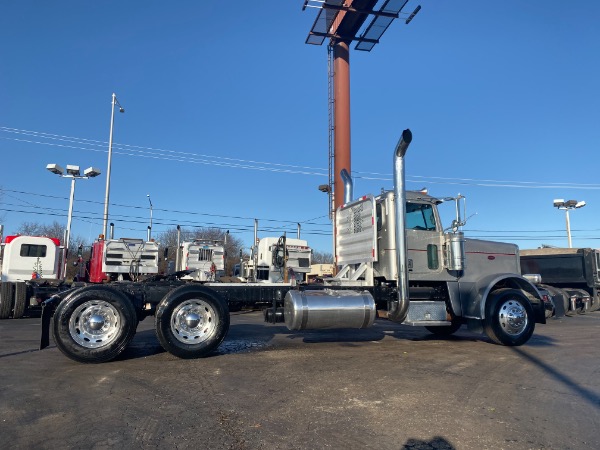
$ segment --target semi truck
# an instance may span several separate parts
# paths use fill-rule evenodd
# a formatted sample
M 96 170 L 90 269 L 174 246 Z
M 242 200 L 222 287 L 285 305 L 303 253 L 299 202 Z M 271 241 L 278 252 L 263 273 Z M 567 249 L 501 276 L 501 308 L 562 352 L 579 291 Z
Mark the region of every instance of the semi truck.
M 589 248 L 549 248 L 525 249 L 520 251 L 521 267 L 523 272 L 540 274 L 542 283 L 540 286 L 550 292 L 555 306 L 559 314 L 563 312 L 570 315 L 600 310 L 600 250 Z
M 379 317 L 408 325 L 426 327 L 430 332 L 441 335 L 450 335 L 465 323 L 471 331 L 484 332 L 492 342 L 510 346 L 522 345 L 532 337 L 536 323 L 545 323 L 544 304 L 534 284 L 521 274 L 518 247 L 514 245 L 465 238 L 459 205 L 461 197 L 453 198 L 457 215 L 447 230 L 442 225 L 437 207 L 451 199 L 438 199 L 421 192 L 406 192 L 404 180 L 404 156 L 413 138 L 410 130 L 405 130 L 394 150 L 394 189 L 376 196 L 368 195 L 353 200 L 351 177 L 346 173 L 345 203 L 337 209 L 335 216 L 335 260 L 340 269 L 335 277 L 317 285 L 285 283 L 224 283 L 184 280 L 187 271 L 155 276 L 142 282 L 126 281 L 103 285 L 85 286 L 58 293 L 43 303 L 40 349 L 49 346 L 50 331 L 59 350 L 74 361 L 96 363 L 112 360 L 124 350 L 135 334 L 138 322 L 153 315 L 157 338 L 164 349 L 181 358 L 205 357 L 219 346 L 229 330 L 229 306 L 246 301 L 265 303 L 266 322 L 284 322 L 290 330 L 337 328 L 368 328 Z
M 1 244 L 0 253 L 1 264 L 0 291 L 0 319 L 15 318 L 20 318 L 24 316 L 29 308 L 39 307 L 41 302 L 57 291 L 65 288 L 62 278 L 61 252 L 62 247 L 58 238 L 39 236 L 7 235 Z M 0 230 L 0 241 L 2 241 L 2 234 Z
M 1 250 L 0 319 L 20 318 L 34 311 L 41 311 L 41 303 L 56 293 L 88 284 L 99 284 L 122 280 L 139 280 L 141 276 L 158 274 L 158 243 L 149 240 L 124 238 L 116 239 L 112 237 L 113 228 L 111 223 L 111 238 L 107 239 L 101 237 L 92 244 L 90 258 L 84 262 L 82 256 L 82 247 L 79 248 L 77 262 L 79 269 L 74 281 L 67 283 L 66 276 L 65 251 L 58 238 L 17 235 L 5 236 Z
M 199 281 L 216 281 L 225 275 L 225 260 L 226 258 L 225 245 L 224 241 L 205 239 L 197 239 L 190 241 L 185 241 L 178 245 L 178 252 L 176 258 L 175 271 L 182 271 L 189 270 L 190 274 L 182 276 L 182 279 L 187 279 Z
M 279 237 L 271 237 L 255 238 L 255 244 L 251 249 L 251 254 L 249 258 L 241 262 L 243 279 L 265 283 L 278 283 L 285 282 L 300 283 L 306 281 L 306 274 L 311 271 L 312 251 L 306 240 L 298 238 L 289 238 L 285 234 Z M 255 236 L 257 236 L 257 224 L 255 220 Z

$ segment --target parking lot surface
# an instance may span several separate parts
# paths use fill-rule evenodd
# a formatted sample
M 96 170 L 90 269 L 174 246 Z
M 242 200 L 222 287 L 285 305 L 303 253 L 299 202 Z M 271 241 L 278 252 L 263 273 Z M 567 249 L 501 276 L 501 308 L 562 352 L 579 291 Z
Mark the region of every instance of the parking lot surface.
M 116 361 L 97 365 L 78 364 L 64 357 L 55 346 L 39 352 L 39 318 L 0 321 L 0 448 L 100 448 L 349 449 L 575 449 L 600 448 L 600 350 L 597 343 L 600 332 L 600 312 L 548 321 L 548 325 L 538 325 L 533 338 L 524 346 L 511 348 L 492 344 L 486 337 L 462 329 L 450 338 L 434 337 L 425 330 L 378 320 L 371 330 L 289 332 L 283 324 L 264 324 L 260 312 L 232 314 L 231 330 L 217 353 L 205 359 L 181 360 L 163 351 L 155 336 L 152 317 L 141 322 L 132 344 Z

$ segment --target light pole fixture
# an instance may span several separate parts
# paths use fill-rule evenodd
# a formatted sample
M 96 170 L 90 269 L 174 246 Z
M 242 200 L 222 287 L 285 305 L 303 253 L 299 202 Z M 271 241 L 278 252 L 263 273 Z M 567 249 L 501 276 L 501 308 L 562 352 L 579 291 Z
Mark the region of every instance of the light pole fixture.
M 119 105 L 119 111 L 124 114 L 125 110 L 118 101 L 114 92 L 112 95 L 112 101 L 111 116 L 109 140 L 107 171 L 106 188 L 102 232 L 105 237 L 109 234 L 107 229 L 108 223 L 108 211 L 110 188 L 111 162 L 112 158 L 113 131 L 114 125 L 114 119 L 115 105 Z
M 150 194 L 147 194 L 147 197 L 149 201 L 150 209 L 150 223 L 148 235 L 149 241 L 151 237 L 151 233 L 153 222 L 153 207 L 152 202 L 150 196 Z
M 574 209 L 578 209 L 584 207 L 587 203 L 584 201 L 570 200 L 565 201 L 564 199 L 554 199 L 553 205 L 560 210 L 564 210 L 566 214 L 566 227 L 568 240 L 568 244 L 569 248 L 572 248 L 572 243 L 570 226 L 570 222 L 569 211 Z
M 56 164 L 47 164 L 46 169 L 55 174 L 63 178 L 71 178 L 71 185 L 69 207 L 67 225 L 65 236 L 65 241 L 63 249 L 63 266 L 62 271 L 63 279 L 66 275 L 66 262 L 68 254 L 73 207 L 75 188 L 75 183 L 77 179 L 87 179 L 95 177 L 101 174 L 100 170 L 93 167 L 90 167 L 84 170 L 84 174 L 81 175 L 79 166 L 71 165 L 66 165 L 66 171 L 60 166 Z

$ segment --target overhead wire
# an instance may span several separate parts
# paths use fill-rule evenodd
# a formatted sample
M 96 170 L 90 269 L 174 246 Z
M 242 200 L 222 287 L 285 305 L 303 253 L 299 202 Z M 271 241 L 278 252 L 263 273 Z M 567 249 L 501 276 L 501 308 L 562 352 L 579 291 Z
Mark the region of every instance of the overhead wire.
M 315 167 L 259 161 L 187 152 L 134 145 L 113 143 L 113 152 L 125 156 L 134 156 L 179 162 L 230 167 L 253 170 L 317 176 L 327 176 L 327 169 Z M 503 180 L 413 175 L 407 175 L 407 182 L 423 182 L 433 184 L 468 185 L 487 187 L 544 189 L 556 188 L 594 190 L 600 189 L 600 184 L 588 183 L 550 182 Z M 15 128 L 0 126 L 0 132 L 18 134 L 35 137 L 42 139 L 49 139 L 89 146 L 104 146 L 100 148 L 81 147 L 70 145 L 0 136 L 3 139 L 83 150 L 106 153 L 108 142 Z M 362 171 L 353 171 L 353 175 L 356 179 L 387 181 L 392 181 L 392 174 Z

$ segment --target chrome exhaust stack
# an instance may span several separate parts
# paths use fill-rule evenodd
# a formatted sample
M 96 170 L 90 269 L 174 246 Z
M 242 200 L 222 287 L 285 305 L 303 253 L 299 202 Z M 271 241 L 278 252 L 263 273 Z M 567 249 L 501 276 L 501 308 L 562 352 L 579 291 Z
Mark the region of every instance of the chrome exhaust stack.
M 405 129 L 394 151 L 394 184 L 396 224 L 395 236 L 396 242 L 397 270 L 397 282 L 398 296 L 397 300 L 389 302 L 388 313 L 388 318 L 393 321 L 401 323 L 406 319 L 409 307 L 408 266 L 405 217 L 406 213 L 405 170 L 404 157 L 412 140 L 412 133 L 409 129 Z

